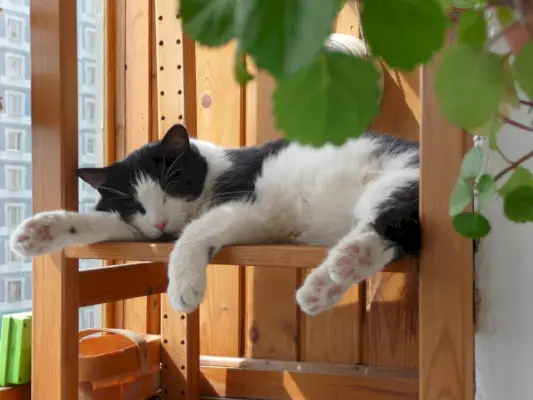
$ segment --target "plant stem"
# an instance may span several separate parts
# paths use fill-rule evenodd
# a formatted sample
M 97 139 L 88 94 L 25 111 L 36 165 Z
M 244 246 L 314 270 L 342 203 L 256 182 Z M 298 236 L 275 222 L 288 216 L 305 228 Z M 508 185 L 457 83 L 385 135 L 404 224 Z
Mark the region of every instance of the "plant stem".
M 533 127 L 526 125 L 511 119 L 503 116 L 501 116 L 502 120 L 506 123 L 508 124 L 516 127 L 529 132 L 533 132 Z
M 524 162 L 533 157 L 533 150 L 532 150 L 512 163 L 508 166 L 503 169 L 493 177 L 496 182 L 498 180 L 507 173 L 515 169 L 519 166 Z
M 533 107 L 533 101 L 523 100 L 519 100 L 520 104 L 523 105 L 531 107 Z

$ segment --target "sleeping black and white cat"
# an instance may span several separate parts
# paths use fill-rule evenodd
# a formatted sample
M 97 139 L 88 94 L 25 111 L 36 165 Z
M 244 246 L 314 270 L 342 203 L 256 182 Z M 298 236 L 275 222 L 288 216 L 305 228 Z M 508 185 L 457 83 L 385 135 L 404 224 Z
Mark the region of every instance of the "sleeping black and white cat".
M 170 255 L 168 270 L 168 295 L 174 309 L 188 313 L 199 306 L 206 288 L 206 267 L 211 256 L 224 245 L 241 244 L 289 243 L 330 246 L 329 252 L 323 263 L 311 272 L 295 296 L 303 312 L 314 315 L 331 308 L 350 286 L 383 269 L 388 263 L 405 254 L 416 254 L 420 249 L 419 206 L 419 163 L 418 144 L 391 137 L 368 133 L 341 146 L 328 145 L 318 148 L 280 140 L 253 147 L 227 149 L 190 138 L 184 126 L 174 125 L 160 141 L 145 145 L 123 160 L 103 168 L 82 168 L 77 171 L 79 177 L 98 190 L 101 196 L 94 212 L 49 211 L 38 214 L 26 220 L 16 229 L 11 238 L 11 249 L 23 256 L 35 256 L 59 250 L 71 245 L 110 241 L 151 240 L 179 236 Z

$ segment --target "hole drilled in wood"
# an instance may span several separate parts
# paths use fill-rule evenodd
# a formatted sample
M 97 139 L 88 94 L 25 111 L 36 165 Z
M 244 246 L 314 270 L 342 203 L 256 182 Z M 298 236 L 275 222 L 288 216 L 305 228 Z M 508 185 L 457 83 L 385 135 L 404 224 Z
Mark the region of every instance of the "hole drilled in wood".
M 160 94 L 162 97 L 164 95 L 164 91 L 161 91 Z
M 161 45 L 162 47 L 164 43 L 161 39 L 159 42 L 160 47 Z
M 179 70 L 183 67 L 180 65 L 178 65 L 177 68 Z
M 183 340 L 182 339 L 180 343 L 183 345 L 185 344 L 185 341 Z
M 166 340 L 165 338 L 163 341 L 164 344 L 167 344 L 168 342 L 167 338 Z
M 178 115 L 178 119 L 181 120 L 183 119 L 183 116 L 182 115 Z
M 180 95 L 182 94 L 182 90 L 178 90 L 177 94 L 178 92 L 178 95 Z
M 159 16 L 158 18 L 160 21 L 163 20 L 163 16 Z
M 185 370 L 186 366 L 185 368 L 185 365 L 181 365 L 180 369 L 183 370 Z
M 166 119 L 165 116 L 161 116 L 161 120 L 165 120 Z
M 181 318 L 181 320 L 184 320 L 185 319 L 185 315 L 182 315 Z
M 165 313 L 163 316 L 164 319 L 167 319 L 168 317 L 167 313 L 166 315 Z
M 178 45 L 181 44 L 181 40 L 179 39 L 177 39 L 176 42 Z
M 162 67 L 161 65 L 159 69 L 161 70 L 159 71 L 161 71 L 165 70 L 164 69 L 163 65 Z

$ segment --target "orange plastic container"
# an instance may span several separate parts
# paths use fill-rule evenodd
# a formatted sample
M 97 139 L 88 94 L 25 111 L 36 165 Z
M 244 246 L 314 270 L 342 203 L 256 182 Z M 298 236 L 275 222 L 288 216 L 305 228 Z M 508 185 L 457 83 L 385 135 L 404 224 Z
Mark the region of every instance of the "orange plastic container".
M 159 393 L 161 368 L 160 359 L 160 336 L 156 335 L 138 334 L 131 331 L 119 329 L 89 329 L 79 332 L 79 400 L 143 400 L 151 398 Z

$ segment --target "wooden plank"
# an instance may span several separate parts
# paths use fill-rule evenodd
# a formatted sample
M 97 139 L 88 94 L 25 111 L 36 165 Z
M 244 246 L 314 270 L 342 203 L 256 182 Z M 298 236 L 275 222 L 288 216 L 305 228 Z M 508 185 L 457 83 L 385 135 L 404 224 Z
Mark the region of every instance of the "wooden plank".
M 151 65 L 150 16 L 150 0 L 138 0 L 134 2 L 127 2 L 125 18 L 126 30 L 126 72 L 125 76 L 126 108 L 126 119 L 125 152 L 128 154 L 147 143 L 151 141 L 151 78 L 150 71 Z M 134 298 L 124 302 L 124 327 L 139 332 L 148 333 L 148 319 L 150 302 L 147 297 Z
M 30 7 L 31 54 L 32 156 L 32 188 L 34 213 L 52 209 L 76 210 L 78 205 L 77 179 L 75 172 L 78 165 L 78 134 L 72 134 L 78 132 L 77 59 L 77 22 L 76 3 L 69 0 L 32 0 Z M 78 264 L 75 260 L 67 259 L 61 251 L 35 258 L 33 262 L 33 286 L 32 399 L 77 399 L 78 355 Z
M 6 387 L 0 388 L 0 400 L 31 400 L 31 384 L 26 384 L 18 386 L 10 387 Z
M 298 345 L 299 335 L 298 312 L 294 297 L 298 282 L 298 272 L 280 269 L 276 270 L 267 270 L 255 267 L 246 268 L 246 299 L 244 345 L 244 354 L 248 357 L 289 360 L 296 360 L 298 356 Z M 272 109 L 272 95 L 275 85 L 273 79 L 263 71 L 257 71 L 255 80 L 248 84 L 246 91 L 245 144 L 250 145 L 260 144 L 280 137 L 280 133 L 276 129 Z M 263 266 L 263 263 L 247 263 L 247 265 Z M 278 266 L 287 266 L 286 262 L 279 262 Z
M 115 67 L 114 78 L 115 82 L 114 101 L 114 122 L 115 152 L 113 160 L 118 160 L 123 159 L 126 155 L 126 0 L 114 0 L 115 8 L 115 15 L 114 22 L 115 31 L 114 50 Z M 111 327 L 120 328 L 124 328 L 124 301 L 116 301 L 113 306 L 113 321 L 106 321 L 106 323 L 111 323 Z M 122 262 L 114 260 L 118 263 Z
M 346 399 L 385 400 L 418 400 L 418 379 L 412 371 L 382 371 L 361 367 L 354 366 L 350 367 L 346 366 L 338 367 L 325 364 L 306 367 L 306 363 L 278 362 L 278 369 L 266 364 L 263 368 L 261 365 L 209 366 L 201 365 L 200 389 L 202 397 L 217 396 L 244 398 L 259 398 L 267 400 L 301 400 Z
M 179 6 L 175 0 L 155 0 L 155 15 L 156 39 L 158 44 L 157 59 L 157 81 L 159 93 L 158 104 L 158 121 L 160 133 L 164 132 L 171 125 L 164 125 L 180 121 L 188 127 L 189 132 L 196 133 L 195 44 L 184 36 L 180 18 L 174 17 Z M 161 325 L 162 347 L 161 357 L 163 368 L 161 375 L 161 385 L 163 398 L 172 400 L 184 398 L 190 400 L 198 400 L 198 380 L 200 345 L 199 340 L 199 310 L 189 314 L 176 313 L 171 306 L 165 293 L 161 297 Z M 172 244 L 165 244 L 167 251 L 162 260 L 167 263 Z M 162 39 L 163 46 L 158 45 Z
M 335 32 L 338 33 L 349 34 L 360 38 L 359 31 L 359 25 L 357 9 L 354 1 L 350 1 L 345 4 L 342 10 L 338 15 L 335 24 Z
M 440 61 L 439 55 L 422 71 L 421 183 L 421 219 L 423 230 L 420 276 L 420 391 L 422 400 L 448 399 L 453 400 L 468 400 L 474 398 L 474 386 L 473 267 L 473 242 L 462 237 L 454 231 L 448 212 L 449 197 L 459 172 L 463 156 L 471 144 L 472 139 L 459 128 L 450 124 L 440 111 L 433 88 L 435 72 Z
M 235 80 L 233 62 L 236 50 L 234 42 L 221 48 L 208 48 L 197 45 L 196 52 L 196 74 L 198 107 L 197 112 L 197 138 L 226 147 L 239 147 L 243 144 L 241 140 L 241 89 Z M 241 322 L 242 304 L 241 283 L 242 269 L 238 266 L 223 268 L 208 268 L 206 296 L 200 307 L 200 319 L 201 329 L 200 333 L 201 353 L 220 356 L 237 356 L 241 354 L 240 350 L 242 330 Z M 221 331 L 226 333 L 221 336 Z
M 166 274 L 167 270 L 167 264 L 151 262 L 139 262 L 141 263 L 117 265 L 80 271 L 79 284 L 79 299 L 80 307 L 118 300 L 134 298 L 159 293 L 165 292 L 168 282 Z
M 263 267 L 292 268 L 314 268 L 322 262 L 326 254 L 327 249 L 323 247 L 311 246 L 279 245 L 245 245 L 241 246 L 230 246 L 222 248 L 212 259 L 213 264 L 234 265 L 255 265 Z M 104 259 L 108 258 L 123 259 L 127 261 L 144 260 L 142 261 L 166 262 L 173 247 L 173 243 L 127 242 L 110 242 L 84 246 L 75 246 L 65 249 L 65 253 L 69 258 L 86 259 Z M 391 272 L 405 272 L 409 270 L 411 261 L 405 259 L 390 264 L 385 270 Z

